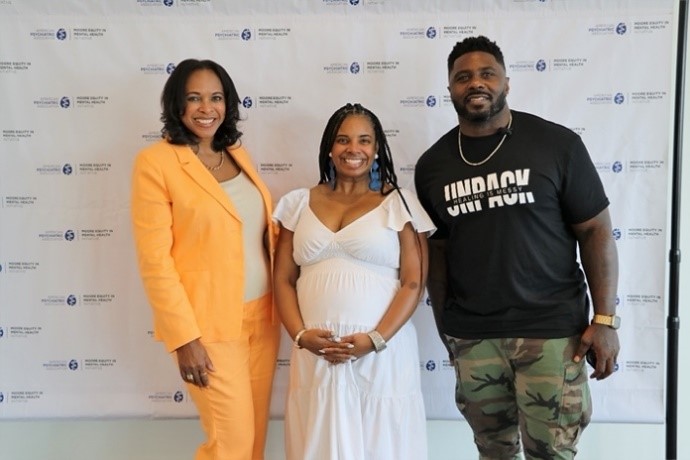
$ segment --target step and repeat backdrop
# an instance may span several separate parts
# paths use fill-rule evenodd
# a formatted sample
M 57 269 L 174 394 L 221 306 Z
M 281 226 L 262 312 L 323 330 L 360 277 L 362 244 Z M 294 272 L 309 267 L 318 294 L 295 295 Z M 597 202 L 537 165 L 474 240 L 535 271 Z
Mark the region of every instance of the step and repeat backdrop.
M 345 102 L 360 102 L 380 116 L 390 142 L 401 186 L 413 188 L 413 168 L 420 154 L 458 121 L 447 92 L 446 59 L 453 45 L 467 36 L 485 34 L 502 47 L 511 84 L 509 103 L 513 109 L 528 111 L 567 126 L 583 136 L 609 194 L 621 269 L 617 308 L 623 319 L 618 373 L 606 381 L 592 383 L 596 421 L 664 422 L 664 353 L 670 159 L 669 153 L 676 23 L 673 0 L 620 1 L 570 0 L 479 0 L 462 2 L 401 0 L 305 0 L 301 1 L 145 0 L 107 1 L 0 0 L 0 358 L 0 419 L 155 417 L 191 417 L 196 413 L 172 360 L 153 338 L 150 313 L 136 269 L 129 216 L 130 170 L 137 151 L 160 138 L 160 92 L 172 68 L 185 57 L 210 58 L 222 64 L 234 78 L 242 100 L 244 143 L 276 199 L 292 188 L 314 185 L 318 180 L 317 153 L 321 134 L 329 115 Z M 413 319 L 420 337 L 420 364 L 429 419 L 459 419 L 453 400 L 454 372 L 436 335 L 429 304 L 421 303 Z M 279 360 L 272 409 L 273 416 L 282 417 L 291 342 L 285 336 Z

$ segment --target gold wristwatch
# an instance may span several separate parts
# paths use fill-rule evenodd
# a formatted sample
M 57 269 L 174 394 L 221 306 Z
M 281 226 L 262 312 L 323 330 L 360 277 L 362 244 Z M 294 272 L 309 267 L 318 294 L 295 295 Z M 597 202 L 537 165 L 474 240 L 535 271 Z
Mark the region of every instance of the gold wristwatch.
M 619 329 L 621 322 L 621 317 L 614 315 L 605 315 L 595 314 L 592 320 L 592 324 L 598 324 L 607 326 L 613 329 Z

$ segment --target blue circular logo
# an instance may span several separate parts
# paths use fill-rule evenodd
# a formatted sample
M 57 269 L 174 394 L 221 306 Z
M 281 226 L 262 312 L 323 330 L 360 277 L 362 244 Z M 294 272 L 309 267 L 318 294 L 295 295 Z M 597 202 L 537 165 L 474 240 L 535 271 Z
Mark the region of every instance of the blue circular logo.
M 253 105 L 253 101 L 251 97 L 247 96 L 242 101 L 242 103 L 243 107 L 248 109 L 252 107 Z
M 619 240 L 622 236 L 622 233 L 620 229 L 619 228 L 615 228 L 612 230 L 612 234 L 615 240 Z
M 535 69 L 540 72 L 542 72 L 546 70 L 546 64 L 545 60 L 541 59 L 540 59 L 536 62 L 535 67 Z
M 56 34 L 56 38 L 61 41 L 66 39 L 67 37 L 67 33 L 65 29 L 63 28 L 61 28 L 57 30 Z
M 436 367 L 436 365 L 434 361 L 432 360 L 428 360 L 425 366 L 426 370 L 430 371 L 434 371 Z
M 163 4 L 167 7 L 169 7 L 173 6 L 174 0 L 163 0 Z
M 184 395 L 182 391 L 177 391 L 173 396 L 173 400 L 178 403 L 182 402 L 184 399 Z
M 427 296 L 425 302 L 427 306 L 431 306 L 432 305 L 431 300 L 429 296 Z
M 618 306 L 620 303 L 620 298 L 617 294 L 615 301 L 616 306 Z
M 618 161 L 615 161 L 612 165 L 612 170 L 614 173 L 618 173 L 622 172 L 623 168 L 622 162 Z
M 358 62 L 354 61 L 356 62 L 352 62 L 349 69 L 352 74 L 357 74 L 360 72 L 361 68 Z
M 62 171 L 64 175 L 71 175 L 73 171 L 71 164 L 67 163 L 64 165 L 63 166 Z
M 167 74 L 171 74 L 174 70 L 176 68 L 176 64 L 174 63 L 168 63 L 166 67 L 166 72 Z
M 4 400 L 4 395 L 1 391 L 0 393 L 0 402 L 1 404 Z
M 622 22 L 618 24 L 617 25 L 615 29 L 615 30 L 618 35 L 624 35 L 627 31 L 627 27 L 625 23 Z
M 437 34 L 437 33 L 436 29 L 432 26 L 433 27 L 428 27 L 428 29 L 426 31 L 426 37 L 430 39 L 432 39 L 436 38 Z
M 0 272 L 2 272 L 2 268 L 3 268 L 1 264 L 0 265 Z
M 0 337 L 1 339 L 4 335 L 4 331 L 2 327 L 0 327 Z
M 67 230 L 64 235 L 65 240 L 69 241 L 73 241 L 75 238 L 75 232 L 72 230 Z
M 623 93 L 618 92 L 620 93 L 616 93 L 613 99 L 615 104 L 619 105 L 623 103 L 625 100 Z
M 350 5 L 355 6 L 359 5 L 359 0 L 349 0 Z
M 77 301 L 77 297 L 75 295 L 71 294 L 67 297 L 66 301 L 67 305 L 72 306 L 76 305 Z
M 431 95 L 427 97 L 425 102 L 428 107 L 435 107 L 437 103 L 437 100 L 435 96 L 433 95 Z
M 71 361 L 70 359 L 68 366 L 70 370 L 77 370 L 79 366 L 77 360 L 73 359 Z
M 250 30 L 251 29 L 246 28 L 241 32 L 241 36 L 242 40 L 247 41 L 251 39 L 252 34 Z
M 59 104 L 61 108 L 69 108 L 71 104 L 69 97 L 65 96 L 60 99 Z

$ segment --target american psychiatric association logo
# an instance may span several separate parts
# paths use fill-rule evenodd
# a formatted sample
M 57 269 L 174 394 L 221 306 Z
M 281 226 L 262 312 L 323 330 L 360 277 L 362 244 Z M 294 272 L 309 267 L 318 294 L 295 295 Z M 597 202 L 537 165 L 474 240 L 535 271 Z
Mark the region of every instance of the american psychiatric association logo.
M 437 104 L 437 98 L 433 95 L 429 95 L 426 99 L 426 106 L 429 107 L 435 107 Z
M 244 41 L 249 41 L 252 37 L 252 33 L 250 29 L 248 28 L 246 28 L 242 30 L 241 35 L 241 39 Z
M 70 107 L 71 106 L 71 102 L 69 97 L 65 96 L 61 98 L 59 102 L 60 107 L 66 109 Z
M 426 362 L 425 367 L 427 371 L 434 371 L 436 368 L 436 364 L 434 360 L 430 360 Z
M 430 39 L 433 39 L 437 37 L 437 31 L 435 27 L 431 26 L 432 27 L 428 27 L 426 31 L 426 37 Z
M 0 403 L 4 402 L 4 395 L 1 391 L 0 394 Z
M 184 394 L 183 392 L 178 390 L 178 391 L 175 392 L 173 396 L 173 400 L 177 403 L 180 403 L 184 401 Z
M 251 97 L 247 96 L 243 98 L 242 103 L 243 107 L 248 109 L 252 107 L 253 105 L 253 101 Z
M 62 173 L 65 175 L 71 175 L 73 172 L 73 168 L 71 164 L 67 163 L 63 165 L 62 169 Z
M 350 73 L 354 74 L 358 74 L 360 72 L 361 68 L 360 64 L 357 62 L 355 61 L 351 63 L 349 69 Z
M 612 172 L 617 173 L 619 173 L 623 171 L 623 163 L 620 161 L 614 161 L 612 164 L 611 168 Z
M 57 30 L 56 34 L 56 38 L 61 41 L 65 40 L 67 37 L 67 31 L 63 28 L 61 28 Z
M 536 61 L 535 68 L 538 72 L 542 72 L 546 70 L 547 64 L 546 66 L 546 62 L 544 59 L 540 59 Z
M 165 70 L 168 75 L 172 73 L 176 67 L 176 64 L 174 63 L 168 63 Z
M 612 235 L 615 241 L 616 240 L 620 240 L 622 236 L 622 232 L 620 228 L 614 228 L 612 231 Z
M 77 370 L 79 366 L 78 361 L 75 359 L 71 359 L 68 364 L 68 368 L 73 371 Z

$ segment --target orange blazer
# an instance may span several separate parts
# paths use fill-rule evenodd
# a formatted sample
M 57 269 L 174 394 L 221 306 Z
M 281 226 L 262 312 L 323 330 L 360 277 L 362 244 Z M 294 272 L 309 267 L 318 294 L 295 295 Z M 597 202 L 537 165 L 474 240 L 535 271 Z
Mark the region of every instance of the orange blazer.
M 163 140 L 144 149 L 137 155 L 133 169 L 131 209 L 139 269 L 147 295 L 153 311 L 154 333 L 156 339 L 163 341 L 167 350 L 172 351 L 198 337 L 206 341 L 225 341 L 240 337 L 244 299 L 244 261 L 241 230 L 242 221 L 235 207 L 217 181 L 202 164 L 188 146 L 173 145 Z M 258 175 L 247 152 L 241 147 L 230 149 L 230 154 L 241 169 L 255 185 L 263 197 L 265 214 L 268 225 L 268 249 L 272 265 L 276 231 L 271 217 L 272 205 L 269 191 Z

